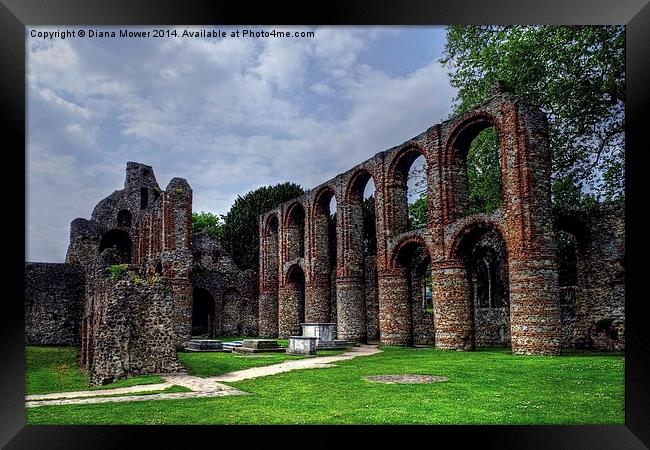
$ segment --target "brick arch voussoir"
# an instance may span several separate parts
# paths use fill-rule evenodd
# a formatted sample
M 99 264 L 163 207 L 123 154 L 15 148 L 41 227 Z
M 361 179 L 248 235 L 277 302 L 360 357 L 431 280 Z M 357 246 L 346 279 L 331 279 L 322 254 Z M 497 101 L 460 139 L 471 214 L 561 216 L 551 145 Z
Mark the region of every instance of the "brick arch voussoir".
M 373 169 L 369 167 L 363 166 L 359 167 L 355 170 L 349 175 L 345 184 L 345 189 L 343 197 L 346 203 L 350 203 L 354 194 L 353 189 L 359 177 L 365 174 L 369 175 L 369 179 L 372 179 L 376 189 L 377 187 L 377 175 Z
M 330 194 L 333 196 L 338 206 L 339 200 L 335 187 L 330 185 L 326 185 L 319 188 L 313 197 L 310 210 L 312 216 L 314 217 L 320 213 L 320 203 L 322 199 L 323 195 Z
M 499 138 L 499 142 L 504 142 L 503 126 L 501 123 L 501 118 L 493 113 L 483 110 L 476 110 L 470 112 L 463 116 L 459 122 L 453 127 L 446 140 L 445 147 L 445 156 L 447 161 L 453 160 L 454 155 L 459 139 L 465 135 L 468 131 L 470 129 L 479 124 L 486 124 L 486 128 L 492 126 L 496 127 Z
M 280 225 L 279 215 L 274 211 L 268 214 L 265 218 L 263 224 L 264 222 L 264 235 L 267 236 L 271 234 L 269 230 L 270 230 L 270 224 L 272 219 L 275 218 L 277 222 L 278 229 L 275 233 L 279 233 Z
M 447 247 L 446 258 L 451 259 L 461 259 L 463 256 L 460 251 L 460 247 L 466 237 L 474 231 L 482 230 L 487 231 L 494 230 L 498 232 L 504 242 L 507 254 L 510 254 L 511 245 L 501 224 L 487 217 L 480 217 L 478 218 L 474 218 L 461 226 L 452 236 Z
M 391 154 L 386 177 L 387 181 L 395 180 L 397 168 L 404 155 L 408 153 L 412 150 L 415 150 L 422 155 L 425 159 L 427 167 L 427 172 L 429 172 L 431 165 L 431 156 L 424 146 L 417 142 L 412 140 L 410 140 L 397 147 Z
M 286 286 L 290 281 L 290 276 L 293 270 L 301 270 L 305 279 L 305 283 L 307 282 L 307 278 L 306 276 L 305 269 L 301 263 L 297 262 L 296 263 L 290 264 L 283 274 L 283 284 Z
M 390 251 L 389 266 L 390 269 L 396 269 L 400 267 L 398 262 L 399 256 L 402 250 L 407 246 L 411 244 L 417 244 L 421 246 L 426 250 L 430 258 L 433 253 L 431 248 L 428 242 L 422 236 L 418 235 L 408 236 L 403 238 L 395 244 L 391 252 Z
M 307 216 L 308 210 L 305 203 L 302 199 L 293 199 L 288 205 L 285 210 L 283 218 L 283 225 L 286 229 L 290 224 L 290 218 L 291 214 L 296 207 L 301 207 L 305 216 L 305 220 L 307 220 Z

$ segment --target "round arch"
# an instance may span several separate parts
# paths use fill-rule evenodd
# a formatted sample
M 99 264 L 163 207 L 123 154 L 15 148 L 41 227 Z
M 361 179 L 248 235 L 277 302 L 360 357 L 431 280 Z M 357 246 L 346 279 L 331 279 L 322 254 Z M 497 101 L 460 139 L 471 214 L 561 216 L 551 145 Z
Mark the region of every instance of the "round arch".
M 98 249 L 98 254 L 101 254 L 105 250 L 109 248 L 115 249 L 117 253 L 118 263 L 131 263 L 131 246 L 132 244 L 130 235 L 126 231 L 119 229 L 112 229 L 105 232 L 101 237 Z

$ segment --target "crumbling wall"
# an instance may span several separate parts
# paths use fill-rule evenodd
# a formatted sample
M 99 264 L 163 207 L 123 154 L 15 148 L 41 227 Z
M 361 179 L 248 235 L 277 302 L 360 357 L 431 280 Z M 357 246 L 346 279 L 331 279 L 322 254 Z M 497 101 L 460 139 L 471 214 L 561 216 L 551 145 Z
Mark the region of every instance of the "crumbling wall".
M 120 275 L 112 278 L 99 263 L 95 268 L 92 287 L 87 300 L 86 317 L 88 328 L 87 342 L 92 343 L 86 350 L 86 355 L 83 362 L 90 375 L 92 384 L 105 384 L 127 376 L 152 373 L 173 372 L 183 370 L 176 357 L 176 347 L 173 323 L 174 300 L 172 287 L 167 281 L 156 275 L 144 278 L 139 275 L 134 266 L 130 266 Z
M 27 345 L 79 345 L 79 324 L 83 301 L 84 285 L 84 274 L 81 268 L 74 265 L 62 263 L 26 263 L 25 272 L 25 341 Z
M 257 336 L 258 330 L 257 275 L 251 270 L 242 271 L 237 266 L 232 258 L 224 249 L 219 240 L 204 232 L 192 233 L 191 246 L 193 261 L 191 280 L 193 287 L 207 290 L 211 295 L 215 304 L 214 325 L 213 324 L 214 336 L 234 335 Z
M 562 306 L 562 320 L 565 333 L 563 343 L 564 347 L 588 348 L 600 350 L 622 350 L 625 346 L 625 216 L 624 205 L 616 203 L 607 203 L 577 210 L 564 210 L 555 212 L 556 230 L 562 230 L 575 236 L 577 241 L 577 285 L 573 301 L 565 302 Z

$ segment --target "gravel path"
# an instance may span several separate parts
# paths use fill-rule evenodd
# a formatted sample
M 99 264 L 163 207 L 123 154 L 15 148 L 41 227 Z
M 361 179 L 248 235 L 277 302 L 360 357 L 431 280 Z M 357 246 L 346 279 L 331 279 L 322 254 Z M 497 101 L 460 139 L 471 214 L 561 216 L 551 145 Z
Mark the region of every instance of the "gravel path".
M 333 362 L 348 360 L 362 356 L 368 356 L 382 352 L 374 345 L 361 345 L 339 355 L 308 358 L 297 360 L 292 360 L 268 366 L 245 369 L 217 376 L 203 378 L 184 374 L 160 374 L 166 382 L 162 383 L 112 389 L 41 394 L 26 396 L 26 407 L 35 407 L 51 405 L 89 404 L 118 402 L 216 397 L 234 395 L 245 395 L 246 393 L 222 383 L 239 381 L 278 374 L 294 370 L 334 367 Z M 140 392 L 162 390 L 175 385 L 179 385 L 191 389 L 193 392 L 150 394 L 146 395 L 136 395 Z M 116 397 L 106 397 L 112 394 L 136 394 Z

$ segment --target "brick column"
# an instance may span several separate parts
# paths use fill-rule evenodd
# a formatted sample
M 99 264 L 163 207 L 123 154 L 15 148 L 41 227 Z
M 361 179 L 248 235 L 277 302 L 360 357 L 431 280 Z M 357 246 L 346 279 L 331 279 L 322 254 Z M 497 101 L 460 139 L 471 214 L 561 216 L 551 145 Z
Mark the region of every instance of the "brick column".
M 512 350 L 514 354 L 556 355 L 560 353 L 561 341 L 561 316 L 558 295 L 557 270 L 554 255 L 549 254 L 545 257 L 534 257 L 509 260 L 510 291 L 510 309 Z
M 185 278 L 171 279 L 169 281 L 172 288 L 173 302 L 173 321 L 176 339 L 176 347 L 181 348 L 191 339 L 192 323 L 192 306 L 193 301 L 192 290 L 192 286 L 190 280 Z
M 277 289 L 259 293 L 259 336 L 263 338 L 272 338 L 278 336 L 278 291 Z
M 453 260 L 440 263 L 432 264 L 432 280 L 434 312 L 435 348 L 450 350 L 472 350 L 474 346 L 470 288 L 465 265 L 459 260 Z
M 330 284 L 330 278 L 329 274 L 313 274 L 306 286 L 305 291 L 305 322 L 329 322 Z
M 299 285 L 292 283 L 287 283 L 278 290 L 278 338 L 285 339 L 290 336 L 301 335 L 302 331 L 300 324 L 300 316 L 301 290 Z
M 338 339 L 345 340 L 352 342 L 365 342 L 365 309 L 364 280 L 363 276 L 352 276 L 350 277 L 338 277 L 336 286 L 337 302 L 337 335 Z
M 411 308 L 409 290 L 408 269 L 404 268 L 396 268 L 388 270 L 381 270 L 378 274 L 379 308 L 379 331 L 381 344 L 388 345 L 412 345 L 413 341 L 413 332 Z

